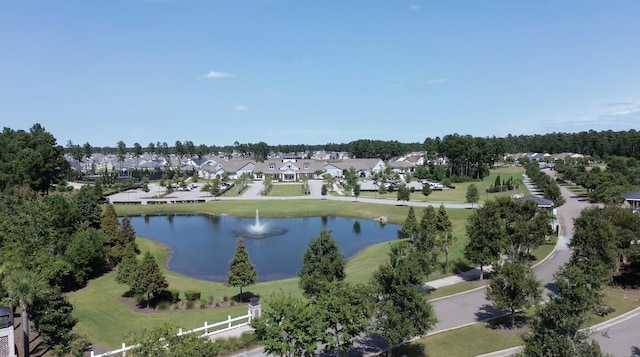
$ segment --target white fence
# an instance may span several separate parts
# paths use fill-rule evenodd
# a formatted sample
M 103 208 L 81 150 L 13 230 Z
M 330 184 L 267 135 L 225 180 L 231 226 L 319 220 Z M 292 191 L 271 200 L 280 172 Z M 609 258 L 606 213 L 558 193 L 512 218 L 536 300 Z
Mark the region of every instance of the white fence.
M 205 322 L 203 327 L 201 327 L 185 331 L 180 328 L 176 336 L 180 336 L 203 331 L 203 333 L 198 337 L 208 337 L 249 325 L 251 321 L 252 315 L 250 311 L 245 315 L 233 318 L 229 315 L 227 320 L 212 324 Z M 90 356 L 93 357 L 103 357 L 114 356 L 120 354 L 120 356 L 126 356 L 126 352 L 137 347 L 138 345 L 127 346 L 123 341 L 122 348 L 100 354 L 95 354 L 92 350 Z M 233 323 L 244 320 L 246 321 L 244 322 L 236 324 Z M 226 326 L 220 329 L 218 329 L 222 326 Z

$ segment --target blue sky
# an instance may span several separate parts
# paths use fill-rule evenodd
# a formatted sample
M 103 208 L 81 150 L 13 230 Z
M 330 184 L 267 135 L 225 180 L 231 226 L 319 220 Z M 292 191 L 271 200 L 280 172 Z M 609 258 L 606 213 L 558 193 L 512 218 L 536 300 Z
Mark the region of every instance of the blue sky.
M 421 142 L 426 138 L 455 133 L 482 136 L 563 132 L 640 129 L 640 1 L 569 1 L 525 0 L 521 1 L 281 0 L 41 0 L 4 1 L 0 6 L 0 124 L 13 129 L 26 129 L 38 121 L 63 144 L 89 142 L 94 146 L 114 146 L 122 139 L 127 145 L 182 141 L 215 145 L 264 141 L 270 144 L 319 144 L 366 139 L 397 140 L 403 142 Z

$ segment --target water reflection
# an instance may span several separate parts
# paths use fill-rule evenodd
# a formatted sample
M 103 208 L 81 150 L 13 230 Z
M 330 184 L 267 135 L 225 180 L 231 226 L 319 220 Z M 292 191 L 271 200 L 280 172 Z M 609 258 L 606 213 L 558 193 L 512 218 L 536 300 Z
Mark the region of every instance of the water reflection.
M 361 227 L 359 221 L 355 221 L 353 225 L 353 232 L 357 235 L 359 235 L 361 231 Z
M 171 270 L 184 275 L 204 280 L 224 282 L 228 271 L 228 264 L 234 253 L 238 228 L 254 224 L 255 220 L 229 216 L 187 215 L 150 216 L 131 217 L 131 222 L 139 236 L 150 238 L 166 245 L 173 253 L 167 264 Z M 260 239 L 245 239 L 245 244 L 251 260 L 256 266 L 259 276 L 259 281 L 267 281 L 295 277 L 301 265 L 301 257 L 310 240 L 317 237 L 322 229 L 330 230 L 339 247 L 348 259 L 368 245 L 395 239 L 396 231 L 401 227 L 391 224 L 382 226 L 376 221 L 361 221 L 351 218 L 325 216 L 321 217 L 274 219 L 260 218 L 261 222 L 287 231 L 286 234 Z M 353 239 L 357 235 L 363 235 L 357 239 Z

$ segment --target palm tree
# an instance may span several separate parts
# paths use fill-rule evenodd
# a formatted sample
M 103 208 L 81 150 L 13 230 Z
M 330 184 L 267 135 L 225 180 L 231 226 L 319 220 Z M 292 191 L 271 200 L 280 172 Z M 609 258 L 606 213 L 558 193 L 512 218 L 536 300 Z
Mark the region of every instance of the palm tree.
M 12 298 L 13 302 L 17 301 L 21 310 L 22 327 L 23 335 L 23 356 L 29 357 L 30 353 L 29 344 L 29 315 L 28 310 L 33 304 L 38 295 L 42 293 L 47 286 L 43 278 L 32 271 L 20 269 L 11 272 L 5 279 L 4 284 Z

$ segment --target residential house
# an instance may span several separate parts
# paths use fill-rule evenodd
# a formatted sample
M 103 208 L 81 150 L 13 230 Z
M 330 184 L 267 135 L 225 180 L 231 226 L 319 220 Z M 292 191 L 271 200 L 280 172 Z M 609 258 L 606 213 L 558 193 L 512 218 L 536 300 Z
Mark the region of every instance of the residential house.
M 635 212 L 640 212 L 640 190 L 634 190 L 636 191 L 632 191 L 623 193 L 623 196 L 626 202 L 631 209 Z

